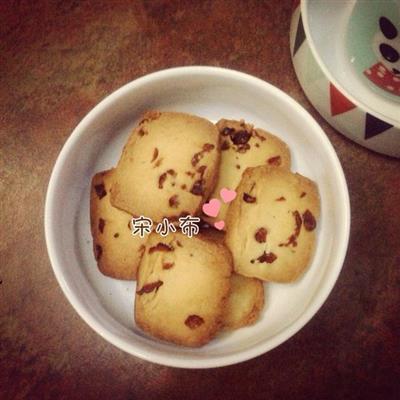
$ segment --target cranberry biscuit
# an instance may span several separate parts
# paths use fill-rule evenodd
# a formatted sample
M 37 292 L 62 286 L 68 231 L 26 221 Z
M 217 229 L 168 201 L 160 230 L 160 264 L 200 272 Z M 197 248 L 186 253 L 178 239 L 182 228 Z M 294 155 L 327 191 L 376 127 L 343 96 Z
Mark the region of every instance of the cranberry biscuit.
M 266 281 L 287 282 L 296 280 L 309 264 L 313 253 L 316 238 L 315 233 L 320 211 L 320 202 L 317 188 L 314 182 L 300 175 L 281 168 L 273 168 L 265 166 L 246 169 L 237 191 L 237 197 L 232 203 L 227 213 L 225 243 L 231 251 L 234 259 L 234 268 L 237 273 L 250 277 L 255 277 Z
M 242 175 L 246 168 L 264 165 L 278 166 L 289 169 L 290 167 L 290 151 L 284 142 L 275 136 L 260 129 L 256 129 L 250 124 L 240 121 L 221 119 L 217 124 L 218 129 L 221 137 L 221 166 L 218 180 L 214 190 L 210 197 L 213 198 L 219 198 L 221 189 L 226 188 L 235 190 L 241 179 Z M 218 218 L 224 220 L 228 209 L 229 204 L 222 203 Z
M 113 207 L 110 202 L 110 189 L 113 170 L 98 173 L 93 177 L 91 186 L 90 205 L 91 229 L 95 255 L 99 269 L 104 275 L 119 279 L 132 280 L 136 279 L 136 273 L 144 246 L 145 240 L 131 234 L 131 230 L 129 226 L 131 216 L 123 211 Z
M 178 232 L 165 237 L 152 233 L 149 238 L 139 269 L 136 295 L 135 300 L 135 320 L 138 326 L 155 337 L 181 345 L 194 347 L 204 345 L 213 338 L 222 325 L 222 317 L 230 287 L 230 278 L 232 267 L 232 262 L 230 253 L 224 246 L 210 241 L 200 236 L 190 238 Z
M 113 205 L 132 214 L 145 216 L 151 218 L 154 222 L 159 222 L 165 217 L 174 219 L 184 214 L 196 214 L 213 189 L 217 178 L 220 156 L 218 131 L 214 124 L 205 119 L 187 114 L 172 112 L 150 112 L 145 114 L 143 119 L 133 132 L 124 148 L 115 172 L 111 200 Z
M 264 286 L 261 280 L 250 278 L 234 273 L 231 277 L 231 288 L 224 314 L 223 323 L 224 321 L 224 328 L 228 330 L 235 329 L 253 324 L 258 320 L 260 313 L 264 305 Z
M 230 280 L 231 288 L 223 316 L 223 325 L 225 330 L 231 330 L 253 324 L 257 321 L 264 304 L 264 286 L 261 280 L 250 278 L 234 273 L 233 273 Z M 212 228 L 206 222 L 202 221 L 200 228 L 201 234 L 211 241 L 222 244 L 224 241 L 225 233 Z

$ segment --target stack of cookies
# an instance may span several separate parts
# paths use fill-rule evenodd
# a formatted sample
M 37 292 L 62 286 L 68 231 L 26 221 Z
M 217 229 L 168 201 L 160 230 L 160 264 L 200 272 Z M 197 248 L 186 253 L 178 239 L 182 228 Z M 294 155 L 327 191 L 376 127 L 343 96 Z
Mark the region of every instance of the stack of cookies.
M 290 152 L 285 143 L 277 137 L 242 121 L 221 120 L 216 124 L 196 116 L 173 112 L 148 112 L 131 134 L 115 169 L 96 174 L 92 181 L 90 210 L 94 252 L 99 269 L 103 274 L 116 279 L 137 280 L 134 311 L 135 323 L 148 333 L 160 339 L 186 346 L 201 346 L 210 341 L 219 331 L 236 329 L 256 322 L 264 305 L 264 282 L 291 282 L 299 278 L 309 264 L 314 250 L 316 225 L 319 217 L 319 198 L 316 186 L 311 180 L 290 171 Z M 224 221 L 224 229 L 215 223 L 217 219 L 203 214 L 203 206 L 226 189 L 237 192 L 234 201 L 222 204 L 217 218 Z M 178 222 L 184 216 L 201 217 L 198 235 L 188 235 L 179 229 Z M 147 235 L 133 235 L 131 221 L 142 217 L 152 222 Z M 155 226 L 165 221 L 171 229 L 167 234 L 161 234 Z

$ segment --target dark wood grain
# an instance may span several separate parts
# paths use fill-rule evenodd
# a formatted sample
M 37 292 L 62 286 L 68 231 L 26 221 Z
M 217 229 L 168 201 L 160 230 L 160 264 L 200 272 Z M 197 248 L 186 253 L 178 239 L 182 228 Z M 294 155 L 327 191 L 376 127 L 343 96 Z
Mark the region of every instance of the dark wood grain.
M 400 318 L 400 162 L 364 149 L 348 140 L 327 125 L 306 99 L 296 79 L 291 63 L 288 45 L 291 1 L 167 1 L 4 1 L 0 2 L 0 292 L 0 399 L 7 399 L 197 399 L 394 399 L 400 388 L 399 348 Z M 290 94 L 308 110 L 322 126 L 336 150 L 346 173 L 351 197 L 352 219 L 350 246 L 343 270 L 333 291 L 326 303 L 311 322 L 288 342 L 265 355 L 238 365 L 211 370 L 181 370 L 154 365 L 123 353 L 102 339 L 82 321 L 64 297 L 53 275 L 46 251 L 43 229 L 43 210 L 48 179 L 59 151 L 72 130 L 84 115 L 105 96 L 125 83 L 147 73 L 168 67 L 195 64 L 222 66 L 245 71 L 268 81 Z

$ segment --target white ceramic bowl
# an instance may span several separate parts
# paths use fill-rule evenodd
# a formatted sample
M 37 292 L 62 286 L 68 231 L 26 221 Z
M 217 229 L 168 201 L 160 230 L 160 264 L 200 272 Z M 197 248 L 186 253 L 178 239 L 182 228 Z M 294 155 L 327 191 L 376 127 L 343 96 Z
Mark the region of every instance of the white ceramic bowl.
M 399 98 L 374 86 L 359 69 L 363 58 L 370 60 L 371 65 L 380 60 L 371 61 L 371 55 L 367 54 L 368 44 L 356 39 L 363 35 L 355 32 L 354 25 L 362 32 L 371 30 L 371 26 L 359 27 L 358 20 L 368 22 L 367 18 L 359 17 L 360 11 L 372 5 L 370 1 L 358 2 L 354 0 L 301 0 L 300 5 L 295 8 L 292 15 L 290 33 L 290 46 L 294 68 L 300 83 L 306 95 L 312 104 L 331 125 L 346 136 L 365 147 L 390 156 L 400 157 L 400 109 Z M 358 53 L 354 50 L 357 46 L 357 40 L 364 49 Z M 379 18 L 376 16 L 376 29 L 379 29 Z M 370 53 L 373 54 L 372 40 Z M 380 75 L 380 71 L 371 71 Z
M 288 339 L 306 324 L 323 304 L 335 283 L 342 266 L 348 244 L 350 217 L 348 192 L 343 172 L 335 152 L 326 136 L 314 119 L 295 101 L 280 90 L 257 78 L 235 71 L 210 67 L 183 67 L 153 73 L 129 83 L 106 98 L 91 111 L 74 130 L 57 159 L 48 188 L 45 211 L 45 229 L 48 251 L 55 274 L 65 294 L 80 316 L 101 336 L 124 351 L 152 362 L 176 367 L 199 368 L 214 367 L 238 363 L 266 352 Z M 302 279 L 293 284 L 268 284 L 265 309 L 260 320 L 253 326 L 220 335 L 206 346 L 196 349 L 185 348 L 162 342 L 148 336 L 134 325 L 133 310 L 135 283 L 115 280 L 103 276 L 97 269 L 93 255 L 89 221 L 89 194 L 90 180 L 95 173 L 115 165 L 128 135 L 142 113 L 147 109 L 174 110 L 197 114 L 215 121 L 221 118 L 244 118 L 257 126 L 274 132 L 290 145 L 293 161 L 293 170 L 301 172 L 318 183 L 322 206 L 322 214 L 318 229 L 317 249 L 311 266 Z

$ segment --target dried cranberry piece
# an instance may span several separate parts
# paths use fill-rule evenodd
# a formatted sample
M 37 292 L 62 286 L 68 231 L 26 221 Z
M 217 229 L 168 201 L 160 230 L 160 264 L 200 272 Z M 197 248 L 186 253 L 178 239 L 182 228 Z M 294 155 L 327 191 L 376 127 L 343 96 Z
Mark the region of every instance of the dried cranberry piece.
M 107 195 L 104 184 L 103 183 L 94 186 L 95 190 L 96 193 L 100 200 L 101 199 Z
M 99 218 L 98 227 L 99 231 L 102 233 L 103 233 L 106 221 L 102 218 Z
M 163 269 L 171 269 L 174 265 L 174 263 L 170 262 L 164 262 L 163 265 Z
M 169 202 L 169 206 L 172 208 L 177 208 L 179 206 L 178 195 L 174 195 L 170 197 Z
M 245 130 L 240 130 L 230 136 L 232 141 L 235 145 L 240 145 L 247 144 L 247 143 L 251 137 L 251 133 Z
M 195 329 L 202 325 L 204 323 L 204 319 L 201 317 L 197 315 L 191 315 L 187 317 L 185 321 L 185 325 L 189 327 L 191 329 Z
M 274 156 L 276 157 L 272 157 L 267 160 L 267 163 L 270 165 L 278 166 L 281 165 L 281 156 Z
M 148 253 L 151 254 L 154 252 L 158 251 L 169 252 L 174 250 L 172 246 L 169 245 L 161 242 L 160 241 L 157 245 L 149 248 Z
M 160 175 L 158 185 L 159 189 L 163 189 L 163 184 L 164 186 L 165 181 L 167 178 L 167 173 L 164 173 Z
M 215 147 L 213 144 L 207 143 L 203 145 L 203 150 L 204 152 L 208 152 L 212 151 Z
M 307 231 L 311 231 L 315 229 L 316 227 L 316 222 L 315 218 L 311 212 L 307 209 L 303 214 L 303 220 L 304 226 Z
M 152 282 L 145 285 L 138 291 L 136 293 L 139 295 L 150 293 L 155 290 L 157 291 L 159 287 L 163 285 L 163 281 L 159 280 L 158 281 Z
M 297 245 L 297 239 L 300 233 L 301 228 L 302 224 L 302 220 L 299 212 L 297 210 L 292 213 L 295 219 L 295 229 L 293 233 L 288 239 L 286 243 L 281 243 L 280 242 L 279 247 L 285 246 L 286 247 L 291 245 L 294 247 L 298 246 Z
M 266 242 L 267 234 L 267 230 L 264 228 L 262 227 L 258 229 L 255 234 L 255 238 L 258 243 L 264 243 Z
M 229 136 L 233 134 L 236 131 L 232 128 L 226 127 L 224 128 L 220 131 L 221 135 L 225 136 Z
M 202 196 L 203 194 L 203 180 L 201 179 L 196 181 L 195 181 L 192 187 L 191 192 L 192 194 Z
M 245 193 L 243 195 L 243 200 L 248 203 L 255 203 L 256 201 L 256 197 L 249 195 L 251 194 Z
M 274 262 L 277 258 L 277 257 L 273 252 L 267 253 L 264 251 L 262 255 L 256 259 L 261 263 L 269 263 L 269 264 Z

